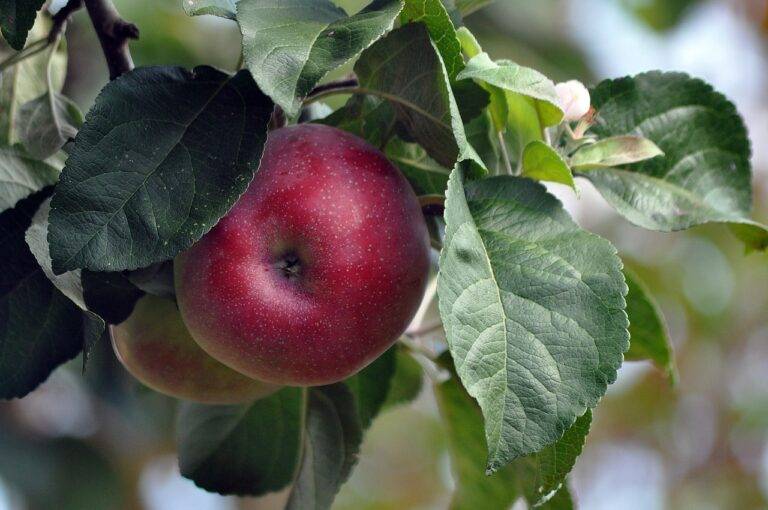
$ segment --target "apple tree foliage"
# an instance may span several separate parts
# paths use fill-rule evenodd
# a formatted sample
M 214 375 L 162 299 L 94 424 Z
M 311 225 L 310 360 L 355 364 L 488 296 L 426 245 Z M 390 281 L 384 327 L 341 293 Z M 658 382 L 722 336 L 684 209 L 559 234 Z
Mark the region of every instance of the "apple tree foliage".
M 67 56 L 38 0 L 0 0 L 0 27 L 7 43 L 0 69 L 0 261 L 0 398 L 20 398 L 36 388 L 58 366 L 105 339 L 106 325 L 122 322 L 142 293 L 173 294 L 168 278 L 172 258 L 201 238 L 232 207 L 257 172 L 268 131 L 287 122 L 320 122 L 350 131 L 380 148 L 431 205 L 432 244 L 439 253 L 436 290 L 446 341 L 443 352 L 422 361 L 449 378 L 430 378 L 449 437 L 456 489 L 451 508 L 506 509 L 517 499 L 542 508 L 573 508 L 566 478 L 583 446 L 595 408 L 625 359 L 652 361 L 674 381 L 675 364 L 663 318 L 644 282 L 625 269 L 611 242 L 580 228 L 539 180 L 564 184 L 591 183 L 617 212 L 638 227 L 668 232 L 708 223 L 726 224 L 750 251 L 768 249 L 768 228 L 749 218 L 752 198 L 749 137 L 734 105 L 705 82 L 681 73 L 650 72 L 598 83 L 591 91 L 592 111 L 578 122 L 567 121 L 553 83 L 538 71 L 487 55 L 461 21 L 488 0 L 374 0 L 358 13 L 348 13 L 328 0 L 184 0 L 186 14 L 221 16 L 240 26 L 244 67 L 233 74 L 203 65 L 193 69 L 165 66 L 131 69 L 105 86 L 84 118 L 72 101 L 61 94 Z M 181 472 L 202 488 L 224 494 L 257 495 L 289 488 L 288 509 L 327 509 L 354 468 L 366 430 L 379 412 L 415 398 L 422 388 L 422 368 L 410 354 L 418 339 L 407 339 L 347 381 L 324 387 L 288 388 L 245 406 L 218 406 L 184 403 L 179 406 L 178 443 Z M 354 72 L 348 79 L 329 83 L 326 74 L 352 61 Z M 344 93 L 347 103 L 332 112 L 323 99 Z

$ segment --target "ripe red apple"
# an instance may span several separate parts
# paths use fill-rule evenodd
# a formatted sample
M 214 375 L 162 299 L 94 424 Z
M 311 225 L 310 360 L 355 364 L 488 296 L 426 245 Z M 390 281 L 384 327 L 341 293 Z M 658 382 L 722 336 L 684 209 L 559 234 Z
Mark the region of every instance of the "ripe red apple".
M 420 304 L 429 269 L 429 243 L 426 225 L 417 199 L 405 178 L 377 149 L 347 132 L 321 125 L 303 124 L 270 132 L 261 165 L 246 193 L 216 227 L 175 261 L 175 283 L 180 311 L 193 337 L 210 355 L 246 375 L 280 385 L 319 385 L 337 382 L 357 372 L 388 349 L 403 332 Z
M 130 373 L 144 384 L 162 393 L 178 398 L 213 404 L 232 404 L 254 400 L 275 392 L 279 387 L 251 379 L 227 367 L 206 354 L 195 342 L 189 334 L 173 301 L 149 295 L 140 299 L 128 319 L 116 326 L 112 326 L 113 346 L 118 358 Z

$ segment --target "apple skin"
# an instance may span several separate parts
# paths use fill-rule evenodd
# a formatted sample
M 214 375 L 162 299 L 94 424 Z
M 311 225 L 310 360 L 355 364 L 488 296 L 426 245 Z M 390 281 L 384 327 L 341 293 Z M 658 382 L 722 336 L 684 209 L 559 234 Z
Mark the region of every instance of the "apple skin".
M 427 228 L 417 198 L 405 178 L 379 151 L 361 139 L 336 128 L 313 124 L 302 124 L 270 132 L 259 169 L 245 194 L 213 230 L 175 260 L 175 282 L 178 302 L 184 320 L 197 343 L 212 356 L 245 375 L 276 384 L 302 386 L 330 384 L 349 377 L 378 357 L 399 338 L 418 308 L 428 276 L 430 249 Z
M 210 404 L 233 404 L 252 401 L 275 392 L 279 387 L 251 379 L 227 367 L 206 354 L 194 341 L 187 330 L 173 300 L 147 295 L 138 301 L 131 315 L 121 324 L 111 327 L 113 347 L 118 358 L 128 371 L 139 381 L 157 391 L 173 397 Z

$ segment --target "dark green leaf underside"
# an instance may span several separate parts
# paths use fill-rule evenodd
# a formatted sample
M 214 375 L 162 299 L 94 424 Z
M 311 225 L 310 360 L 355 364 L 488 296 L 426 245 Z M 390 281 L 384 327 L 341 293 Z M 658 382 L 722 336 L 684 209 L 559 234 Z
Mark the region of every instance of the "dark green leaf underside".
M 200 67 L 191 72 L 178 67 L 149 67 L 133 70 L 107 85 L 96 100 L 75 140 L 51 205 L 49 238 L 54 271 L 58 273 L 78 268 L 105 271 L 134 269 L 172 258 L 200 238 L 225 214 L 247 187 L 258 165 L 273 104 L 259 90 L 246 70 L 230 76 L 208 67 Z

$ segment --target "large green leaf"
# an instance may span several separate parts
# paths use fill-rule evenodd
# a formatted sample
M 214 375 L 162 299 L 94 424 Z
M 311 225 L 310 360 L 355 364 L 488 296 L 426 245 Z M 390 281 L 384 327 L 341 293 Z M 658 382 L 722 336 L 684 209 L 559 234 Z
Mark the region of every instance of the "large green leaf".
M 237 17 L 243 37 L 243 50 L 246 64 L 253 74 L 261 89 L 291 116 L 299 112 L 301 101 L 327 73 L 350 60 L 392 28 L 394 22 L 402 8 L 402 0 L 376 0 L 360 12 L 351 16 L 328 0 L 240 0 L 237 7 Z
M 21 50 L 24 46 L 27 38 L 27 34 L 33 27 L 37 13 L 41 8 L 46 0 L 0 0 L 0 26 L 3 35 L 10 46 L 17 50 Z
M 624 272 L 629 290 L 626 298 L 627 302 L 627 311 L 629 318 L 630 348 L 625 357 L 628 360 L 650 360 L 668 375 L 673 382 L 677 376 L 672 348 L 667 328 L 662 313 L 644 282 L 634 273 L 625 268 Z
M 181 0 L 183 7 L 188 16 L 207 15 L 213 15 L 234 20 L 236 19 L 237 0 Z
M 344 383 L 338 383 L 333 385 L 311 388 L 308 393 L 303 454 L 300 467 L 286 507 L 289 510 L 329 510 L 341 486 L 348 478 L 356 462 L 362 438 L 362 429 L 355 405 L 355 397 Z
M 399 120 L 410 137 L 421 145 L 434 160 L 445 167 L 452 168 L 457 161 L 469 160 L 476 164 L 475 168 L 484 166 L 472 147 L 467 142 L 462 120 L 451 89 L 444 64 L 425 27 L 421 24 L 412 23 L 395 30 L 363 52 L 355 67 L 362 91 L 387 99 L 395 108 Z
M 298 388 L 288 388 L 248 405 L 236 406 L 219 406 L 185 403 L 180 408 L 177 430 L 179 445 L 179 462 L 182 475 L 194 481 L 196 485 L 207 490 L 224 494 L 257 495 L 279 490 L 289 485 L 293 477 L 301 452 L 301 434 L 305 401 L 305 390 Z
M 455 28 L 448 12 L 440 0 L 406 0 L 401 16 L 404 22 L 420 22 L 425 24 L 443 60 L 449 80 L 454 81 L 457 75 L 465 66 L 461 52 L 461 44 L 457 38 Z
M 562 120 L 563 114 L 553 82 L 540 73 L 507 60 L 494 61 L 484 52 L 476 55 L 470 59 L 465 68 L 459 75 L 457 79 L 474 79 L 492 85 L 501 89 L 533 99 L 539 116 L 544 126 L 556 125 Z
M 50 90 L 41 96 L 21 106 L 15 120 L 16 124 L 16 132 L 20 141 L 31 155 L 38 159 L 46 159 L 57 153 L 65 144 L 68 140 L 74 138 L 83 121 L 82 114 L 74 102 L 61 94 Z
M 0 145 L 0 213 L 12 207 L 20 200 L 48 186 L 56 183 L 61 169 L 53 165 L 36 159 L 29 154 L 21 145 L 10 147 Z
M 664 152 L 664 156 L 621 168 L 597 168 L 583 173 L 619 213 L 638 226 L 659 231 L 673 231 L 711 222 L 726 223 L 752 249 L 766 249 L 768 245 L 768 228 L 749 219 L 752 200 L 750 157 L 750 145 L 746 129 L 733 104 L 703 81 L 678 73 L 649 72 L 637 76 L 602 82 L 591 93 L 593 104 L 599 111 L 597 124 L 591 129 L 601 138 L 629 134 L 639 135 L 651 140 Z
M 591 414 L 589 410 L 568 429 L 560 440 L 538 452 L 518 459 L 489 476 L 485 473 L 486 446 L 481 412 L 476 403 L 466 392 L 455 376 L 435 387 L 438 404 L 447 432 L 453 470 L 456 478 L 456 489 L 451 505 L 452 510 L 468 510 L 479 508 L 486 510 L 507 510 L 517 498 L 523 497 L 531 506 L 538 506 L 561 490 L 567 476 L 581 452 L 591 423 Z
M 469 393 L 478 400 L 483 412 L 489 453 L 488 470 L 494 471 L 518 457 L 539 451 L 557 440 L 588 407 L 594 407 L 614 379 L 629 346 L 624 297 L 627 291 L 616 250 L 608 241 L 578 228 L 555 198 L 548 194 L 543 186 L 527 179 L 505 176 L 464 183 L 461 168 L 455 169 L 449 182 L 446 204 L 446 240 L 441 254 L 438 287 L 440 311 L 457 371 Z
M 23 200 L 14 208 L 0 214 L 0 258 L 3 262 L 0 284 L 0 398 L 6 399 L 24 396 L 45 380 L 56 367 L 73 358 L 80 352 L 83 342 L 83 316 L 80 310 L 51 283 L 40 267 L 25 241 L 26 230 L 31 225 L 33 216 L 46 196 L 44 191 Z
M 190 71 L 175 67 L 151 67 L 137 69 L 108 84 L 98 97 L 74 143 L 51 204 L 49 238 L 54 271 L 58 273 L 78 268 L 105 271 L 134 269 L 169 259 L 188 247 L 214 226 L 245 190 L 258 166 L 273 105 L 260 91 L 247 70 L 231 76 L 206 66 Z

